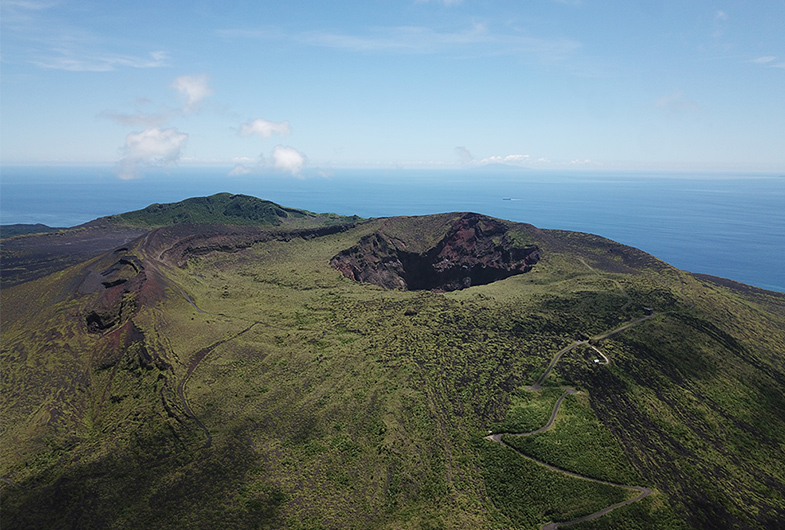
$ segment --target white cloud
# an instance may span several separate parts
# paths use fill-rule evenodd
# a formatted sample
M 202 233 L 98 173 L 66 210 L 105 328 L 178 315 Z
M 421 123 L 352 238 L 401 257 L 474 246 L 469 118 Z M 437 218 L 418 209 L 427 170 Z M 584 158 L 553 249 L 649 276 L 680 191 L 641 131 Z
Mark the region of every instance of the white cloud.
M 135 45 L 117 35 L 110 35 L 86 24 L 80 24 L 87 16 L 82 7 L 66 5 L 75 3 L 62 0 L 0 0 L 3 41 L 12 44 L 3 50 L 3 62 L 29 63 L 44 69 L 80 72 L 106 72 L 126 68 L 146 69 L 169 66 L 168 52 Z M 67 10 L 78 16 L 70 17 L 63 16 Z
M 78 53 L 68 50 L 56 50 L 61 56 L 37 58 L 30 62 L 42 68 L 72 71 L 82 71 L 101 72 L 114 71 L 118 67 L 122 66 L 134 68 L 156 68 L 168 66 L 168 53 L 161 51 L 150 52 L 149 57 L 140 57 L 128 55 L 114 54 Z
M 237 164 L 228 174 L 228 176 L 239 176 L 248 174 L 252 172 L 252 169 L 242 164 Z
M 142 112 L 138 112 L 131 114 L 120 113 L 113 111 L 102 111 L 99 116 L 127 126 L 137 126 L 154 127 L 162 125 L 168 117 L 168 113 L 155 113 L 151 114 Z
M 700 107 L 696 102 L 686 98 L 679 90 L 672 93 L 661 97 L 656 100 L 655 105 L 658 108 L 671 113 L 679 113 L 699 111 Z
M 202 100 L 214 92 L 208 85 L 207 75 L 187 76 L 176 77 L 170 86 L 186 98 L 183 108 L 171 109 L 161 106 L 158 112 L 148 113 L 139 111 L 129 114 L 107 111 L 102 112 L 100 116 L 129 126 L 140 125 L 147 127 L 141 132 L 134 132 L 127 135 L 122 151 L 122 157 L 117 165 L 120 178 L 127 179 L 139 177 L 145 167 L 175 164 L 180 159 L 181 151 L 188 138 L 188 134 L 179 132 L 175 127 L 162 128 L 165 123 L 173 117 L 186 115 L 197 111 Z M 149 100 L 137 100 L 140 105 L 150 104 Z
M 781 61 L 777 62 L 778 57 L 774 56 L 763 56 L 752 60 L 753 63 L 765 66 L 771 68 L 785 68 L 785 61 Z
M 523 162 L 529 159 L 529 155 L 509 155 L 504 158 L 504 162 L 509 163 L 513 162 L 517 162 L 518 163 Z
M 266 138 L 276 134 L 283 136 L 290 134 L 290 126 L 288 121 L 274 122 L 259 118 L 250 122 L 242 124 L 237 134 L 241 136 L 246 136 L 258 135 Z
M 169 86 L 186 97 L 186 101 L 183 108 L 171 109 L 161 105 L 157 112 L 150 113 L 139 111 L 130 114 L 107 110 L 100 113 L 99 116 L 127 126 L 143 126 L 147 128 L 159 127 L 173 117 L 189 114 L 198 110 L 200 101 L 214 92 L 208 85 L 207 75 L 177 77 Z M 149 105 L 151 101 L 141 98 L 136 101 L 139 106 Z
M 256 160 L 246 157 L 236 157 L 232 160 L 237 164 L 228 174 L 230 176 L 238 176 L 252 174 L 264 174 L 265 170 L 270 170 L 290 173 L 294 176 L 299 176 L 307 161 L 307 157 L 293 147 L 281 145 L 277 145 L 272 151 L 268 160 L 262 154 Z
M 715 39 L 720 39 L 724 36 L 726 27 L 728 26 L 729 17 L 727 13 L 720 10 L 715 12 L 714 17 L 714 29 L 711 36 Z
M 306 161 L 306 156 L 290 146 L 277 145 L 273 150 L 271 154 L 271 160 L 273 167 L 277 170 L 288 172 L 297 175 L 302 169 Z
M 475 25 L 471 30 L 449 33 L 440 33 L 424 27 L 410 26 L 377 29 L 370 35 L 352 35 L 323 32 L 313 32 L 300 35 L 297 39 L 311 45 L 357 52 L 392 51 L 411 53 L 433 53 L 448 47 L 463 44 L 476 43 L 486 39 L 484 25 Z
M 206 74 L 195 76 L 191 76 L 185 75 L 177 77 L 170 86 L 186 97 L 186 103 L 184 109 L 186 113 L 198 110 L 199 105 L 202 100 L 214 92 L 208 85 L 208 79 Z
M 7 9 L 10 8 L 16 8 L 37 11 L 47 9 L 56 6 L 58 2 L 41 2 L 29 0 L 4 0 L 2 3 L 2 7 Z
M 118 173 L 121 179 L 129 179 L 139 177 L 141 167 L 168 165 L 176 163 L 180 157 L 181 151 L 188 139 L 188 134 L 180 133 L 175 127 L 163 129 L 157 127 L 147 129 L 141 132 L 128 134 L 123 149 L 123 157 L 118 164 Z
M 430 54 L 466 48 L 482 53 L 491 54 L 516 54 L 533 57 L 545 61 L 561 60 L 571 55 L 582 45 L 578 42 L 562 38 L 552 39 L 535 37 L 516 31 L 502 33 L 490 31 L 486 24 L 476 23 L 465 29 L 453 31 L 437 31 L 429 27 L 414 26 L 374 27 L 361 34 L 349 34 L 324 31 L 316 31 L 290 34 L 262 29 L 257 31 L 229 29 L 221 30 L 220 35 L 229 38 L 248 38 L 258 40 L 292 40 L 306 45 L 366 53 L 383 52 L 417 54 Z
M 126 157 L 142 160 L 148 160 L 154 163 L 170 164 L 176 161 L 180 155 L 180 151 L 189 135 L 179 132 L 175 127 L 165 129 L 157 128 L 148 129 L 138 133 L 131 133 L 126 137 L 125 152 Z
M 490 164 L 505 164 L 516 165 L 524 163 L 529 160 L 530 156 L 528 155 L 512 154 L 514 155 L 498 156 L 493 156 L 482 159 L 476 162 L 481 165 Z

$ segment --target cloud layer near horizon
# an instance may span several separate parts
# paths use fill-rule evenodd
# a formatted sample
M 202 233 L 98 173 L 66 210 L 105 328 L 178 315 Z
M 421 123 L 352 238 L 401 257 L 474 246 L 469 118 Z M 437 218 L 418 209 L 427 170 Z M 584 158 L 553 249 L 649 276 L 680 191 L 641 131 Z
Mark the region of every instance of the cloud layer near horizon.
M 274 171 L 288 173 L 294 176 L 299 176 L 307 162 L 307 158 L 303 153 L 292 147 L 283 145 L 277 145 L 272 150 L 269 159 L 265 159 L 264 155 L 260 155 L 256 166 L 250 166 L 244 163 L 237 163 L 233 169 L 228 173 L 228 176 L 238 176 L 256 173 L 260 173 L 270 169 Z

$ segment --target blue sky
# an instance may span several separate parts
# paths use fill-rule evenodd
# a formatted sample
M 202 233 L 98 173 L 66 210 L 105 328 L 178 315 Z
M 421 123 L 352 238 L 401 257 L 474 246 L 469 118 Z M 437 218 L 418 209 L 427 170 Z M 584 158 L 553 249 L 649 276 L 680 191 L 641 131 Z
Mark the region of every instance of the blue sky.
M 785 2 L 699 1 L 492 0 L 255 1 L 136 1 L 1 0 L 0 161 L 3 165 L 105 164 L 114 166 L 120 178 L 135 178 L 154 166 L 218 165 L 235 174 L 276 171 L 294 174 L 348 167 L 460 167 L 502 163 L 540 169 L 601 169 L 785 171 Z

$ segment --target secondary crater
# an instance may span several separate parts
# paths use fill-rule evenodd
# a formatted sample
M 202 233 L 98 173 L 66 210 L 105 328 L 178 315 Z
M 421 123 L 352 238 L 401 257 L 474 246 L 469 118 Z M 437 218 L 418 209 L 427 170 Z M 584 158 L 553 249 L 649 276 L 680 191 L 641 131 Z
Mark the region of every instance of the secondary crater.
M 451 223 L 444 237 L 433 246 L 423 251 L 415 252 L 407 249 L 407 243 L 401 239 L 386 234 L 381 230 L 363 237 L 356 245 L 339 253 L 330 260 L 332 266 L 354 281 L 370 283 L 390 289 L 452 291 L 476 285 L 482 285 L 527 272 L 539 261 L 541 252 L 537 245 L 519 245 L 510 235 L 508 226 L 492 218 L 472 213 L 461 215 Z

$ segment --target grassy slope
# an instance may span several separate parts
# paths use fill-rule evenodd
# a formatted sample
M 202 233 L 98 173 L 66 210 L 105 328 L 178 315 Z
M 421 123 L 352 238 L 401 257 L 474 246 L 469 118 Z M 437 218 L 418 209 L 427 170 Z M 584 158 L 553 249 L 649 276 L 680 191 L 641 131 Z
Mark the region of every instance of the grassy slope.
M 623 452 L 608 430 L 599 423 L 590 407 L 585 393 L 567 398 L 560 408 L 559 414 L 553 428 L 545 432 L 526 437 L 505 436 L 505 442 L 519 450 L 549 464 L 594 478 L 622 484 L 641 484 L 641 478 L 630 466 Z M 541 421 L 538 427 L 546 423 Z
M 269 242 L 232 254 L 213 253 L 165 273 L 196 300 L 203 313 L 188 304 L 174 287 L 160 306 L 148 308 L 134 318 L 148 345 L 172 364 L 171 372 L 141 367 L 129 351 L 114 370 L 97 370 L 85 353 L 97 339 L 80 335 L 80 299 L 69 299 L 53 276 L 3 291 L 3 478 L 3 518 L 23 526 L 132 526 L 189 527 L 239 526 L 441 528 L 466 527 L 530 528 L 587 513 L 627 496 L 625 491 L 567 478 L 533 464 L 505 448 L 481 439 L 488 427 L 502 421 L 539 425 L 520 410 L 531 403 L 524 391 L 556 352 L 579 333 L 598 334 L 643 314 L 641 307 L 653 307 L 661 316 L 600 344 L 613 363 L 597 367 L 580 348 L 565 356 L 549 379 L 550 385 L 569 384 L 584 390 L 593 409 L 565 410 L 562 426 L 574 416 L 621 447 L 620 473 L 640 476 L 637 484 L 657 488 L 658 494 L 579 527 L 710 527 L 718 521 L 761 527 L 783 521 L 785 412 L 781 397 L 785 322 L 781 296 L 760 294 L 753 298 L 715 284 L 704 284 L 640 253 L 589 235 L 523 229 L 520 239 L 543 246 L 545 259 L 526 275 L 449 294 L 392 292 L 348 281 L 328 267 L 328 259 L 380 225 L 400 238 L 416 227 L 418 240 L 428 243 L 444 225 L 444 216 L 432 220 L 377 220 L 347 232 L 307 241 Z M 204 448 L 205 434 L 193 420 L 168 416 L 161 399 L 177 405 L 173 381 L 182 381 L 196 352 L 214 345 L 186 383 L 187 402 L 212 435 L 212 447 Z M 557 424 L 549 438 L 574 443 Z M 580 459 L 580 443 L 556 460 Z M 533 417 L 548 419 L 549 406 L 538 404 Z M 27 301 L 45 297 L 41 310 Z
M 176 203 L 152 204 L 144 209 L 111 216 L 105 219 L 114 224 L 147 227 L 158 227 L 176 224 L 188 224 L 203 223 L 272 226 L 278 226 L 285 222 L 308 221 L 318 218 L 338 222 L 358 219 L 330 214 L 315 214 L 302 210 L 284 207 L 272 202 L 240 194 L 219 193 L 211 196 L 190 198 Z

